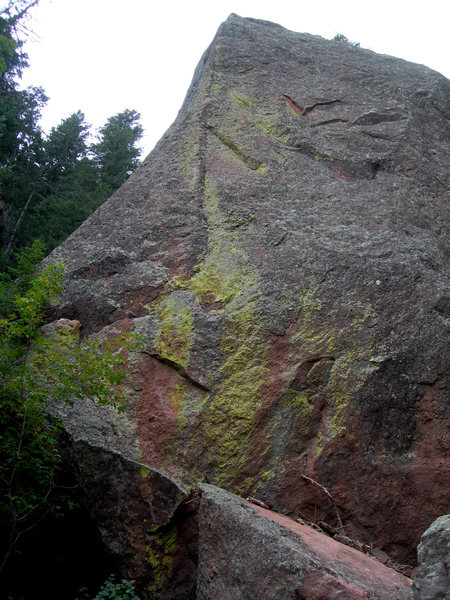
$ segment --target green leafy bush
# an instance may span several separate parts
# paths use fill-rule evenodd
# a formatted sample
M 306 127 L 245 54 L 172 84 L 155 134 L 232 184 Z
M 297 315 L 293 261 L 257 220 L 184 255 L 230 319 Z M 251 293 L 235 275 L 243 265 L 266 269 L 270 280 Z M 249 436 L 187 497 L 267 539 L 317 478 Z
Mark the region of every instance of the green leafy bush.
M 119 582 L 115 583 L 115 577 L 111 574 L 105 581 L 97 594 L 93 597 L 89 596 L 85 589 L 80 590 L 82 596 L 76 600 L 140 600 L 135 591 L 134 580 L 129 580 L 123 579 Z
M 111 339 L 89 339 L 80 343 L 77 331 L 69 324 L 47 328 L 42 327 L 45 309 L 50 302 L 57 302 L 62 289 L 65 266 L 61 263 L 45 266 L 37 276 L 31 277 L 31 263 L 40 253 L 36 247 L 18 258 L 16 268 L 11 270 L 10 282 L 5 275 L 0 285 L 0 296 L 4 301 L 0 315 L 0 335 L 2 342 L 0 350 L 0 550 L 3 555 L 0 565 L 1 572 L 23 534 L 37 525 L 49 512 L 60 514 L 63 496 L 59 491 L 55 478 L 56 468 L 61 459 L 58 447 L 59 422 L 48 418 L 48 408 L 54 403 L 73 404 L 74 399 L 88 399 L 120 410 L 124 410 L 124 393 L 120 386 L 124 382 L 126 353 L 137 348 L 139 343 L 133 334 L 121 334 Z

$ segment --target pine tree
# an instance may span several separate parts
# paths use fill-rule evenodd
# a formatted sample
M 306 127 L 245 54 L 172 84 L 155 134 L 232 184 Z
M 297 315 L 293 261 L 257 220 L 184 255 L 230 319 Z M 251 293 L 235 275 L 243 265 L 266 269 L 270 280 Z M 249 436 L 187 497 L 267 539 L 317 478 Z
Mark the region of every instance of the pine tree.
M 138 165 L 141 150 L 136 146 L 144 131 L 139 123 L 140 115 L 134 110 L 128 109 L 110 118 L 100 130 L 97 142 L 88 146 L 89 127 L 82 112 L 78 111 L 65 119 L 45 138 L 39 126 L 41 111 L 47 100 L 43 89 L 37 87 L 20 90 L 18 84 L 22 71 L 29 64 L 22 48 L 26 32 L 21 24 L 29 11 L 39 0 L 10 0 L 0 12 L 0 272 L 4 271 L 14 253 L 31 244 L 38 237 L 49 252 L 69 235 L 104 201 L 124 182 Z
M 107 122 L 100 130 L 100 138 L 98 142 L 90 147 L 99 170 L 100 182 L 104 191 L 108 196 L 122 185 L 139 164 L 139 157 L 142 150 L 136 146 L 143 133 L 143 129 L 139 122 L 140 114 L 134 110 L 128 109 L 109 118 Z
M 37 4 L 36 0 L 32 2 L 20 1 L 9 1 L 7 6 L 0 11 L 0 246 L 7 255 L 11 254 L 14 244 L 13 238 L 18 229 L 17 225 L 37 188 L 40 180 L 39 163 L 42 150 L 42 134 L 38 124 L 41 110 L 47 99 L 41 88 L 31 88 L 19 91 L 17 83 L 23 70 L 27 65 L 27 58 L 22 49 L 23 42 L 19 38 L 21 31 L 21 25 L 27 14 L 28 10 Z

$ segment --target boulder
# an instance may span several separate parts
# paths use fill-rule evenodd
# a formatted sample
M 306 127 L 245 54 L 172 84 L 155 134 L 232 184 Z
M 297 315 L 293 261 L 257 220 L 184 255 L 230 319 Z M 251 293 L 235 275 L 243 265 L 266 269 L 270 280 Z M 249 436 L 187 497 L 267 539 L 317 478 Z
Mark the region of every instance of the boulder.
M 123 577 L 135 580 L 143 599 L 178 600 L 195 599 L 197 551 L 197 533 L 196 518 L 185 503 L 189 501 L 190 493 L 182 483 L 173 480 L 165 473 L 126 458 L 119 454 L 79 441 L 70 446 L 71 459 L 75 462 L 77 478 L 84 494 L 85 503 L 99 532 L 106 551 L 111 555 L 118 570 Z
M 230 15 L 202 57 L 176 121 L 132 177 L 46 260 L 65 262 L 68 273 L 62 298 L 52 317 L 80 321 L 82 337 L 129 329 L 145 335 L 145 349 L 129 358 L 128 412 L 117 425 L 117 417 L 79 404 L 68 418 L 69 431 L 84 427 L 84 444 L 116 458 L 121 478 L 135 477 L 121 467 L 123 457 L 179 480 L 204 481 L 266 502 L 285 514 L 336 525 L 341 519 L 348 535 L 401 561 L 412 561 L 420 535 L 434 518 L 448 511 L 449 466 L 446 422 L 448 418 L 446 325 L 449 313 L 446 261 L 446 195 L 448 187 L 448 80 L 430 69 L 349 45 L 287 30 L 275 24 Z M 134 506 L 124 482 L 121 499 L 124 520 Z M 114 537 L 115 520 L 101 526 L 107 539 Z M 82 472 L 86 455 L 75 452 Z M 308 574 L 311 589 L 320 585 Z
M 307 526 L 248 502 L 214 486 L 203 485 L 199 521 L 199 552 L 197 600 L 238 600 L 252 598 L 260 600 L 331 600 L 344 598 L 348 600 L 405 600 L 409 597 L 411 582 L 408 578 L 385 566 L 373 558 L 338 542 Z
M 413 585 L 413 589 L 411 593 L 411 600 L 445 600 L 448 596 L 450 589 L 450 515 L 444 515 L 435 520 L 422 536 L 418 549 L 419 566 L 415 573 Z

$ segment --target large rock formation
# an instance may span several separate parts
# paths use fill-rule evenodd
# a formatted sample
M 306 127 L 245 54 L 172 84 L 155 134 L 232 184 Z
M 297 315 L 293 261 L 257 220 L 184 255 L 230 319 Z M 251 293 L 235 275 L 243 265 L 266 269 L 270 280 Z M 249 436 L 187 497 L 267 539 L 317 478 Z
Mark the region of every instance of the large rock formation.
M 448 460 L 445 325 L 450 305 L 445 276 L 445 193 L 448 182 L 448 80 L 430 69 L 340 43 L 289 31 L 275 24 L 231 16 L 222 26 L 200 62 L 185 101 L 174 124 L 134 175 L 48 259 L 63 261 L 69 270 L 64 293 L 55 315 L 80 320 L 82 336 L 130 328 L 145 335 L 146 350 L 130 359 L 131 382 L 126 416 L 117 417 L 84 404 L 67 416 L 67 429 L 75 439 L 188 481 L 204 481 L 265 500 L 281 512 L 335 525 L 338 513 L 350 537 L 373 545 L 400 561 L 411 561 L 421 534 L 435 517 L 448 511 Z

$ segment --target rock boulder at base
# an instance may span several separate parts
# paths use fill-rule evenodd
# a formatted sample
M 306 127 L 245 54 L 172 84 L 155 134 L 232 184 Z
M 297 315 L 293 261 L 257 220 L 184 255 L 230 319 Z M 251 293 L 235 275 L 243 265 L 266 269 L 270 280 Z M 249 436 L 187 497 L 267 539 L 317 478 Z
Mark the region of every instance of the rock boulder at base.
M 408 600 L 411 582 L 408 578 L 385 566 L 373 558 L 345 545 L 341 544 L 308 526 L 297 523 L 284 516 L 274 513 L 212 486 L 203 485 L 199 519 L 199 552 L 197 600 L 242 600 L 252 598 L 260 600 L 339 600 Z
M 192 600 L 196 599 L 197 531 L 197 519 L 188 506 L 189 492 L 182 483 L 174 481 L 166 474 L 116 453 L 79 439 L 72 439 L 71 454 L 80 487 L 84 493 L 85 502 L 100 533 L 105 549 L 112 558 L 122 576 L 136 581 L 142 600 Z
M 426 530 L 421 539 L 418 549 L 419 566 L 415 573 L 413 585 L 413 590 L 411 594 L 411 600 L 444 600 L 448 599 L 450 592 L 450 515 L 444 515 L 433 522 L 431 526 Z
M 145 335 L 145 350 L 129 357 L 128 411 L 120 419 L 82 403 L 68 419 L 70 432 L 83 426 L 84 442 L 187 481 L 205 481 L 244 496 L 254 496 L 290 516 L 345 525 L 347 535 L 401 561 L 413 561 L 419 537 L 436 517 L 449 511 L 447 337 L 449 303 L 446 253 L 449 81 L 430 69 L 349 45 L 287 30 L 275 24 L 230 15 L 202 57 L 178 117 L 143 164 L 118 191 L 49 257 L 49 261 L 62 260 L 68 268 L 63 296 L 52 317 L 80 321 L 82 337 L 132 330 Z M 127 502 L 125 483 L 121 498 L 124 523 L 134 504 Z M 304 585 L 321 590 L 312 572 Z

